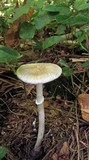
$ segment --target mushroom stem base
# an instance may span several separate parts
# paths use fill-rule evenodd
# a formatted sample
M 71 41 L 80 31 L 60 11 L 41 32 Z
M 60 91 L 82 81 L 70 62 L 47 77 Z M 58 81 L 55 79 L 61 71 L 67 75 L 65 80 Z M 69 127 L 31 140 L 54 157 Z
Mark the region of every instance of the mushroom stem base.
M 38 151 L 40 147 L 44 134 L 45 126 L 45 119 L 44 108 L 43 103 L 39 105 L 38 106 L 39 119 L 39 123 L 38 134 L 37 139 L 34 149 L 34 151 Z

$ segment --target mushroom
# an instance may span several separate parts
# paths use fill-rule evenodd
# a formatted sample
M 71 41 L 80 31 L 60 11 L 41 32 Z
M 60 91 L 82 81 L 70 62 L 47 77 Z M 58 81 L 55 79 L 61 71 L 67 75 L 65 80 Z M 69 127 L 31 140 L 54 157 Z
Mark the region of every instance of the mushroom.
M 40 148 L 41 143 L 44 135 L 45 127 L 45 117 L 44 108 L 43 101 L 44 103 L 43 88 L 43 84 L 54 80 L 58 78 L 61 75 L 62 71 L 62 70 L 58 65 L 50 63 L 36 63 L 32 64 L 26 64 L 22 65 L 17 69 L 16 74 L 18 78 L 24 82 L 34 84 L 36 85 L 36 95 L 37 95 L 36 99 L 36 103 L 38 107 L 39 121 L 38 135 L 37 138 L 36 143 L 34 149 L 34 151 L 38 151 Z

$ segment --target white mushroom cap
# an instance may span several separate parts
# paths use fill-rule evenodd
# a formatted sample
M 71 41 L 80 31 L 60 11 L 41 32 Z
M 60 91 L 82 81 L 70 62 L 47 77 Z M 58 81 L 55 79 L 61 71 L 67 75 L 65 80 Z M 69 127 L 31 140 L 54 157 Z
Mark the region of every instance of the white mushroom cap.
M 62 70 L 58 65 L 50 63 L 35 63 L 33 64 L 25 64 L 20 66 L 17 70 L 16 74 L 20 80 L 21 79 L 23 82 L 34 84 L 45 83 L 52 81 L 56 79 L 61 75 L 62 71 Z

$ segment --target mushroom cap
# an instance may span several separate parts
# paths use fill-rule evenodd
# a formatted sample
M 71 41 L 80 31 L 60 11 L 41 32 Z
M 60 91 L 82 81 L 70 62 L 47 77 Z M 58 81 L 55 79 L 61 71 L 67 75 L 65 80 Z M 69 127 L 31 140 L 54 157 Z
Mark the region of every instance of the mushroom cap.
M 33 84 L 46 83 L 52 81 L 56 79 L 61 75 L 62 71 L 62 70 L 58 65 L 50 63 L 35 63 L 33 64 L 26 64 L 22 65 L 17 69 L 16 73 L 17 77 L 23 81 L 24 82 Z

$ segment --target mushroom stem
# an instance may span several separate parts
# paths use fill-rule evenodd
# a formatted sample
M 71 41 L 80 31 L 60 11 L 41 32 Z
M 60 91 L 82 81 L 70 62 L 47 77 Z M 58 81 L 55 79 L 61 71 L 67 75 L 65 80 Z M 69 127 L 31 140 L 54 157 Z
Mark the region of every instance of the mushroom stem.
M 38 106 L 39 121 L 38 135 L 37 138 L 36 143 L 34 149 L 36 151 L 38 151 L 40 147 L 44 134 L 45 126 L 45 119 L 44 108 L 43 101 L 44 103 L 43 90 L 43 85 L 41 84 L 37 84 L 36 86 L 37 96 L 36 103 Z

